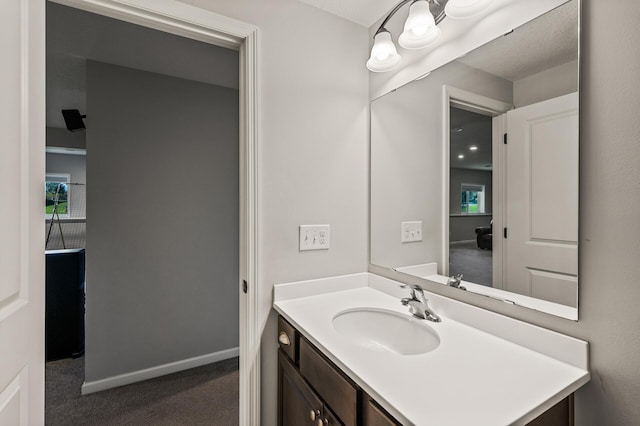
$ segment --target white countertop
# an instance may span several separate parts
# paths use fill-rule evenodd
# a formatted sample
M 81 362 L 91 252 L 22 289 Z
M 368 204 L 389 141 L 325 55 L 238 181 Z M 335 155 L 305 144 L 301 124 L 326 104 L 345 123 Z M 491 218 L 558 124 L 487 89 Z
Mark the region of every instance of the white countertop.
M 588 346 L 585 342 L 427 292 L 431 307 L 443 320 L 439 323 L 425 322 L 440 336 L 440 344 L 434 351 L 417 355 L 400 355 L 387 352 L 379 352 L 356 345 L 333 328 L 332 320 L 337 313 L 354 308 L 376 308 L 397 312 L 409 316 L 407 308 L 400 304 L 398 295 L 406 296 L 407 291 L 399 288 L 400 283 L 370 274 L 365 273 L 350 276 L 276 285 L 274 308 L 290 322 L 353 380 L 393 415 L 405 424 L 424 425 L 496 425 L 526 424 L 590 380 L 587 364 Z

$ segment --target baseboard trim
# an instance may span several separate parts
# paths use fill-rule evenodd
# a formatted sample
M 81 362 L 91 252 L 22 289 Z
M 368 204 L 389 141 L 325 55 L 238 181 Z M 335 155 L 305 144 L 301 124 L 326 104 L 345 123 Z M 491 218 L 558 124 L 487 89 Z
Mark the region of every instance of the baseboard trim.
M 187 359 L 161 365 L 149 368 L 94 381 L 88 382 L 84 382 L 81 388 L 82 395 L 85 395 L 138 382 L 181 371 L 217 362 L 239 356 L 239 347 L 229 349 Z

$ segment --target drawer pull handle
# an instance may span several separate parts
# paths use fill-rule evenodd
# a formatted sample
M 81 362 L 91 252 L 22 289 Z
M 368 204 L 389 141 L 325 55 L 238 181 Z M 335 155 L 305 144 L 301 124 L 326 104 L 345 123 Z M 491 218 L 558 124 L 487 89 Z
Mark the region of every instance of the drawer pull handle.
M 320 410 L 313 410 L 313 408 L 310 412 L 310 417 L 312 421 L 315 421 L 318 416 L 320 416 L 321 413 Z M 321 421 L 320 418 L 319 421 Z
M 289 336 L 283 331 L 282 330 L 279 334 L 278 339 L 279 343 L 284 344 L 282 345 L 288 346 L 291 344 Z

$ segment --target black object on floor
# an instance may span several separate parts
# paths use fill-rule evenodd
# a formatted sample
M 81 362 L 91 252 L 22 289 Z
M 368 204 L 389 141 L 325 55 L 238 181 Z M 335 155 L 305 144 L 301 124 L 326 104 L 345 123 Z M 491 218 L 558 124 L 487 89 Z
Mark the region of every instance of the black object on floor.
M 46 281 L 45 324 L 46 360 L 52 360 L 81 356 L 84 351 L 84 296 L 85 274 L 85 249 L 66 249 L 64 250 L 50 250 L 46 252 Z

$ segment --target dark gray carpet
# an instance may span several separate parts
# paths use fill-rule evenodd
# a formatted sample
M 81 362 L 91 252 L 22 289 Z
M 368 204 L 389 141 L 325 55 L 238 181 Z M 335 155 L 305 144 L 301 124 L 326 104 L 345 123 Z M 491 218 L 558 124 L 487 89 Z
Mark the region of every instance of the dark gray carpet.
M 83 396 L 79 395 L 84 375 L 84 358 L 54 361 L 46 364 L 45 423 L 50 426 L 65 425 L 225 425 L 238 425 L 239 413 L 238 405 L 239 395 L 238 357 L 231 359 L 130 385 Z
M 475 240 L 474 241 L 454 242 L 450 243 L 449 250 L 449 275 L 455 275 L 461 273 L 464 275 L 463 280 L 487 286 L 492 287 L 492 250 L 487 250 L 479 249 Z

